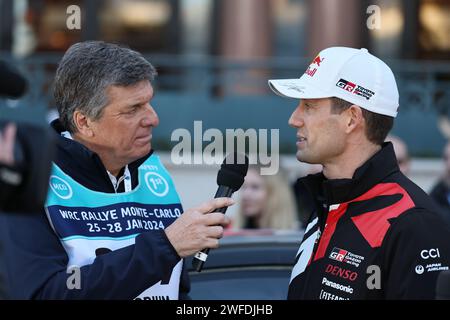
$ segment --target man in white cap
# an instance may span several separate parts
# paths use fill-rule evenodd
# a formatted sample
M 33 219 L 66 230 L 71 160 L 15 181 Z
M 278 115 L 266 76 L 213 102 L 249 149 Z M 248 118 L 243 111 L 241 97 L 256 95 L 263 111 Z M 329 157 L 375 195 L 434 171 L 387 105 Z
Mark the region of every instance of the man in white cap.
M 302 182 L 316 203 L 305 232 L 291 276 L 288 299 L 434 299 L 438 272 L 449 269 L 450 262 L 450 228 L 443 223 L 429 197 L 418 187 L 401 173 L 398 166 L 392 144 L 384 142 L 397 114 L 399 103 L 398 89 L 391 69 L 382 61 L 364 49 L 333 47 L 319 52 L 300 79 L 269 80 L 270 88 L 280 96 L 301 99 L 299 104 L 289 120 L 289 124 L 297 129 L 297 159 L 302 162 L 324 165 L 321 173 L 305 177 Z

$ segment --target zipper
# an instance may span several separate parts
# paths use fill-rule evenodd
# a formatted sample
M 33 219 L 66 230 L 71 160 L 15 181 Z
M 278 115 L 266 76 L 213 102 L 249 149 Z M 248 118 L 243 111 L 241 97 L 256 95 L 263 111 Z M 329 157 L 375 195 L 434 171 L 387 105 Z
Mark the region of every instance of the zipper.
M 320 241 L 321 237 L 327 226 L 328 215 L 329 213 L 329 209 L 328 205 L 324 204 L 323 203 L 323 207 L 326 211 L 327 212 L 324 226 L 323 227 L 323 231 L 321 228 L 321 224 L 319 220 L 318 223 L 318 230 L 316 239 L 314 245 L 313 252 L 311 258 L 312 259 L 311 262 L 313 261 L 319 246 Z
M 322 230 L 321 232 L 320 226 L 318 227 L 317 236 L 314 243 L 313 251 L 310 258 L 310 262 L 311 264 L 314 260 L 320 242 L 321 236 L 323 232 Z
M 315 242 L 315 245 L 319 243 L 318 242 L 320 241 L 320 239 L 322 233 L 320 229 L 320 226 L 319 228 Z

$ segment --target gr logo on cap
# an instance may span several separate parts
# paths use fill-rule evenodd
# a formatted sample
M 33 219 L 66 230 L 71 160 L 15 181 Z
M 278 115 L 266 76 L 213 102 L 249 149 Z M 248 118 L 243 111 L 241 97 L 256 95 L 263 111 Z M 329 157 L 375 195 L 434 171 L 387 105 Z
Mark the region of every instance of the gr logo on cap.
M 397 85 L 392 71 L 383 61 L 369 53 L 366 48 L 358 49 L 343 47 L 332 47 L 321 51 L 314 59 L 305 72 L 299 79 L 280 79 L 268 81 L 270 88 L 280 96 L 299 99 L 313 99 L 335 97 L 345 100 L 372 112 L 393 117 L 397 115 L 399 104 L 399 97 Z

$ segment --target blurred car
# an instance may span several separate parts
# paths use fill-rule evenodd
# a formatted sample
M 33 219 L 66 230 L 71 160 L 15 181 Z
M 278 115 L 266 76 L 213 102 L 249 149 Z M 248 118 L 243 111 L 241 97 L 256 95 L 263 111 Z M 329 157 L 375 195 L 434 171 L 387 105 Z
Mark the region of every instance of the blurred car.
M 192 258 L 188 259 L 187 264 L 191 280 L 191 290 L 190 295 L 192 299 L 209 300 L 284 300 L 287 296 L 290 275 L 303 234 L 303 231 L 287 232 L 277 232 L 269 230 L 258 230 L 256 231 L 243 231 L 227 235 L 222 238 L 218 249 L 211 250 L 201 272 L 195 271 L 192 267 Z

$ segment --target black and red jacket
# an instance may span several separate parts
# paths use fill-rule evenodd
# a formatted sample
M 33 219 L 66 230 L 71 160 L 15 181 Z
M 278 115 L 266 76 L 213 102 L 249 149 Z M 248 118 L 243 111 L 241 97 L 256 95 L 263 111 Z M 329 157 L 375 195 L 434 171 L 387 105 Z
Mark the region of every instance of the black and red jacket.
M 449 270 L 450 260 L 450 227 L 438 214 L 429 196 L 400 172 L 391 143 L 385 143 L 381 150 L 355 171 L 352 179 L 327 180 L 322 173 L 305 177 L 301 181 L 316 201 L 316 205 L 309 220 L 292 272 L 288 295 L 288 299 L 434 299 L 437 278 L 441 270 Z

